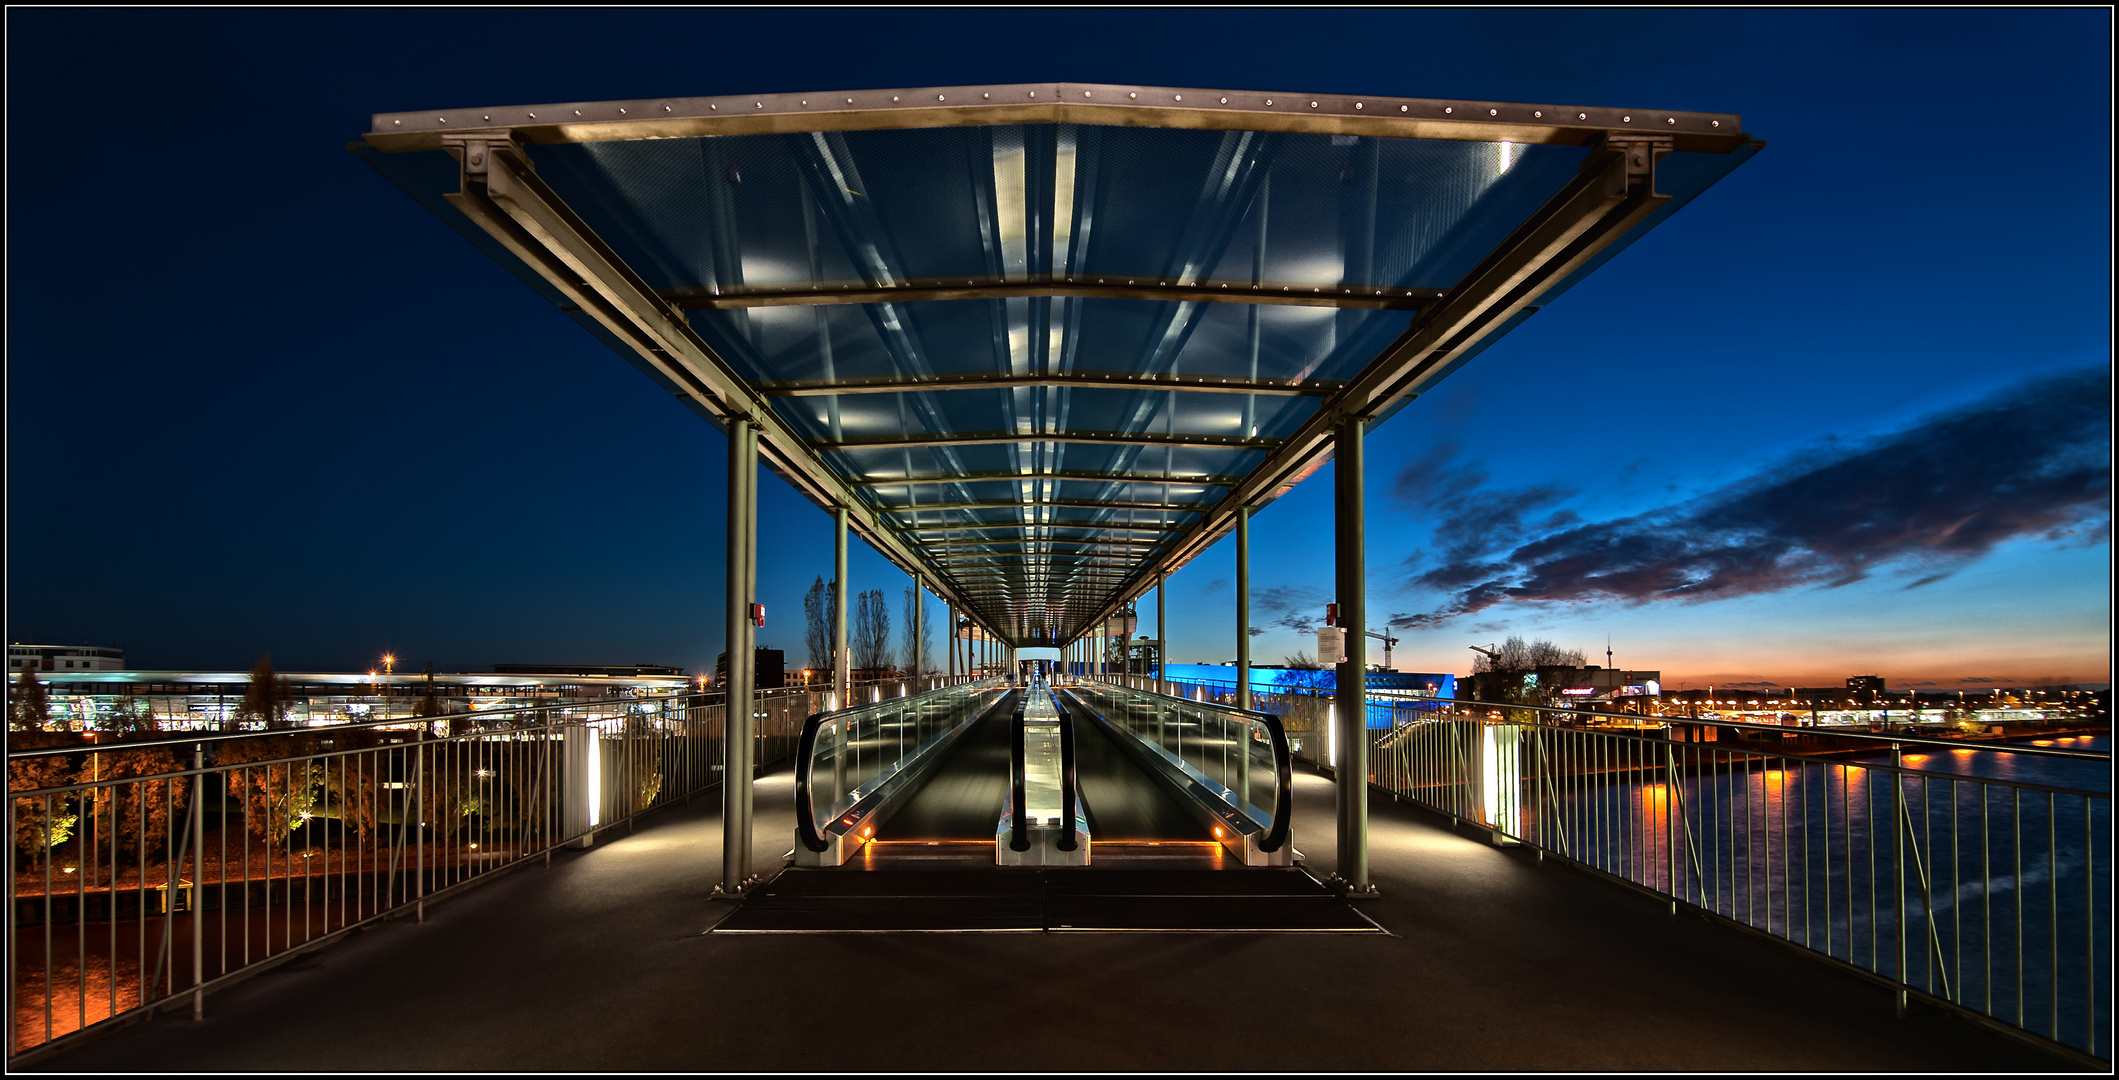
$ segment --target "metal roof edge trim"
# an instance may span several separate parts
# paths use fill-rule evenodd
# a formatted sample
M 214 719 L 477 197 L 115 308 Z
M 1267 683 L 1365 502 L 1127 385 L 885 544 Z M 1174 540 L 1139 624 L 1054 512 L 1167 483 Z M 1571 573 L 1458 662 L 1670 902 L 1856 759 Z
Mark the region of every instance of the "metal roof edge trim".
M 1654 132 L 1672 137 L 1678 150 L 1727 153 L 1746 141 L 1740 114 L 1608 107 L 1247 90 L 1224 90 L 1083 83 L 1038 83 L 640 99 L 374 113 L 365 141 L 387 152 L 440 148 L 443 135 L 507 129 L 525 143 L 568 143 L 702 137 L 719 135 L 1061 123 L 1219 130 L 1250 130 L 1433 139 L 1586 145 L 1613 131 Z

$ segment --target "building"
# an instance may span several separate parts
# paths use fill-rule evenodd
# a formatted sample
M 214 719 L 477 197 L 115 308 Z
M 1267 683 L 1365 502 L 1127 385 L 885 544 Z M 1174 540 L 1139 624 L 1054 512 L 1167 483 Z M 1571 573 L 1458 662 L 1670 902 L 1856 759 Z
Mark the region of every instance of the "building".
M 1537 703 L 1546 700 L 1559 705 L 1605 705 L 1637 699 L 1662 697 L 1660 671 L 1610 668 L 1598 665 L 1554 666 L 1527 671 L 1477 672 L 1470 677 L 1471 698 L 1476 701 Z
M 290 698 L 289 719 L 298 724 L 326 724 L 409 716 L 430 688 L 443 713 L 462 713 L 517 706 L 556 704 L 681 693 L 694 688 L 683 674 L 646 676 L 494 673 L 378 674 L 363 673 L 282 673 Z M 247 672 L 77 670 L 71 673 L 62 668 L 42 678 L 54 724 L 67 729 L 90 730 L 122 711 L 136 716 L 145 711 L 157 726 L 173 729 L 220 729 L 232 719 L 251 683 Z
M 767 689 L 780 688 L 786 686 L 784 651 L 760 647 L 755 650 L 754 668 L 755 676 L 754 689 Z M 724 652 L 717 656 L 715 686 L 725 686 L 727 681 L 728 663 L 728 654 Z
M 683 677 L 686 672 L 680 667 L 640 664 L 620 665 L 511 664 L 494 664 L 493 671 L 500 674 L 529 675 L 562 675 L 631 678 L 648 677 Z
M 1883 677 L 1876 675 L 1854 675 L 1845 680 L 1848 699 L 1864 705 L 1873 704 L 1878 698 L 1886 693 L 1886 683 Z
M 9 643 L 9 671 L 11 675 L 27 668 L 44 672 L 61 671 L 96 671 L 121 670 L 126 666 L 124 649 L 83 645 L 74 646 L 22 643 Z

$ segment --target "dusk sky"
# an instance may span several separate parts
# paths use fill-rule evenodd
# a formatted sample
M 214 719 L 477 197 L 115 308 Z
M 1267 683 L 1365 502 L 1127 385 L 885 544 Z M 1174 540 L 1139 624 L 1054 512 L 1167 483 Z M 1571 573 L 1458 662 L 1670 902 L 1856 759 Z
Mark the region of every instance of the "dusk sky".
M 268 650 L 283 670 L 366 670 L 383 651 L 448 672 L 507 662 L 659 663 L 711 670 L 722 636 L 724 438 L 345 149 L 377 111 L 577 100 L 1065 80 L 1736 112 L 1769 147 L 1369 436 L 1369 611 L 1400 626 L 1399 668 L 1465 672 L 1476 645 L 1519 634 L 1665 673 L 1666 686 L 1824 685 L 1873 671 L 1901 687 L 2110 679 L 2111 17 L 2109 11 L 861 12 L 9 11 L 7 635 L 10 640 L 124 645 L 133 668 L 242 670 Z M 1331 589 L 1331 469 L 1254 518 L 1254 660 L 1305 651 Z M 832 561 L 829 516 L 769 477 L 760 494 L 762 643 L 801 656 L 801 593 Z M 1212 664 L 1234 658 L 1231 540 L 1170 579 L 1171 659 Z M 901 591 L 906 576 L 857 544 L 852 587 Z

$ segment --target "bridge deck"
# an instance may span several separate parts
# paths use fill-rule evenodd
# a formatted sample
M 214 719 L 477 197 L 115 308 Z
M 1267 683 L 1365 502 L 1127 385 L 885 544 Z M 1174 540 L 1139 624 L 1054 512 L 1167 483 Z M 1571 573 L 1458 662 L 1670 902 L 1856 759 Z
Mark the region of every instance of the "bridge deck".
M 1293 1069 L 2026 1070 L 2068 1067 L 1998 1035 L 1931 1013 L 1895 1021 L 1886 991 L 1722 927 L 1680 917 L 1620 890 L 1454 833 L 1434 817 L 1381 799 L 1372 801 L 1372 865 L 1383 896 L 1362 909 L 1396 936 L 1098 934 L 755 936 L 703 934 L 725 909 L 707 899 L 719 868 L 719 815 L 705 806 L 671 811 L 590 851 L 560 857 L 551 870 L 529 867 L 430 910 L 425 924 L 391 923 L 210 998 L 205 1022 L 165 1016 L 32 1066 L 67 1071 L 682 1069 L 687 1070 Z M 1331 869 L 1332 788 L 1324 778 L 1297 772 L 1296 842 L 1320 874 Z M 758 781 L 757 851 L 779 853 L 792 833 L 791 782 L 784 771 Z M 1080 1038 L 1040 1040 L 1037 1060 L 1023 1059 L 1017 1042 L 984 1037 L 1028 1016 L 1063 1016 Z

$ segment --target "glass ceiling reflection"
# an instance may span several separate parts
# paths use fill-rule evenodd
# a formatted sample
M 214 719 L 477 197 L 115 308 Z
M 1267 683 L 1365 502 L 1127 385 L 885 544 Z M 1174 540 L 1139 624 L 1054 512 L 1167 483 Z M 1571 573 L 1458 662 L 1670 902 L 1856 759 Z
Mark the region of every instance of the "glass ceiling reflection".
M 1246 475 L 1407 330 L 1422 306 L 1457 285 L 1579 173 L 1587 147 L 1486 141 L 1053 123 L 536 143 L 526 149 L 538 175 L 635 275 L 684 310 L 701 339 L 768 398 L 773 411 L 940 567 L 970 584 L 994 573 L 1091 600 L 1113 594 L 1112 574 L 1141 566 Z M 1052 294 L 904 300 L 873 296 L 875 288 L 1070 282 L 1369 294 L 1389 304 L 1324 306 Z M 458 186 L 458 165 L 442 150 L 381 153 L 363 145 L 357 152 L 554 301 L 561 295 L 442 198 Z M 1567 278 L 1565 288 L 1749 156 L 1676 151 L 1661 159 L 1656 178 L 1671 202 Z M 719 307 L 744 296 L 869 289 L 846 302 Z M 636 364 L 644 363 L 599 324 L 574 316 Z M 1488 343 L 1521 319 L 1487 332 Z

